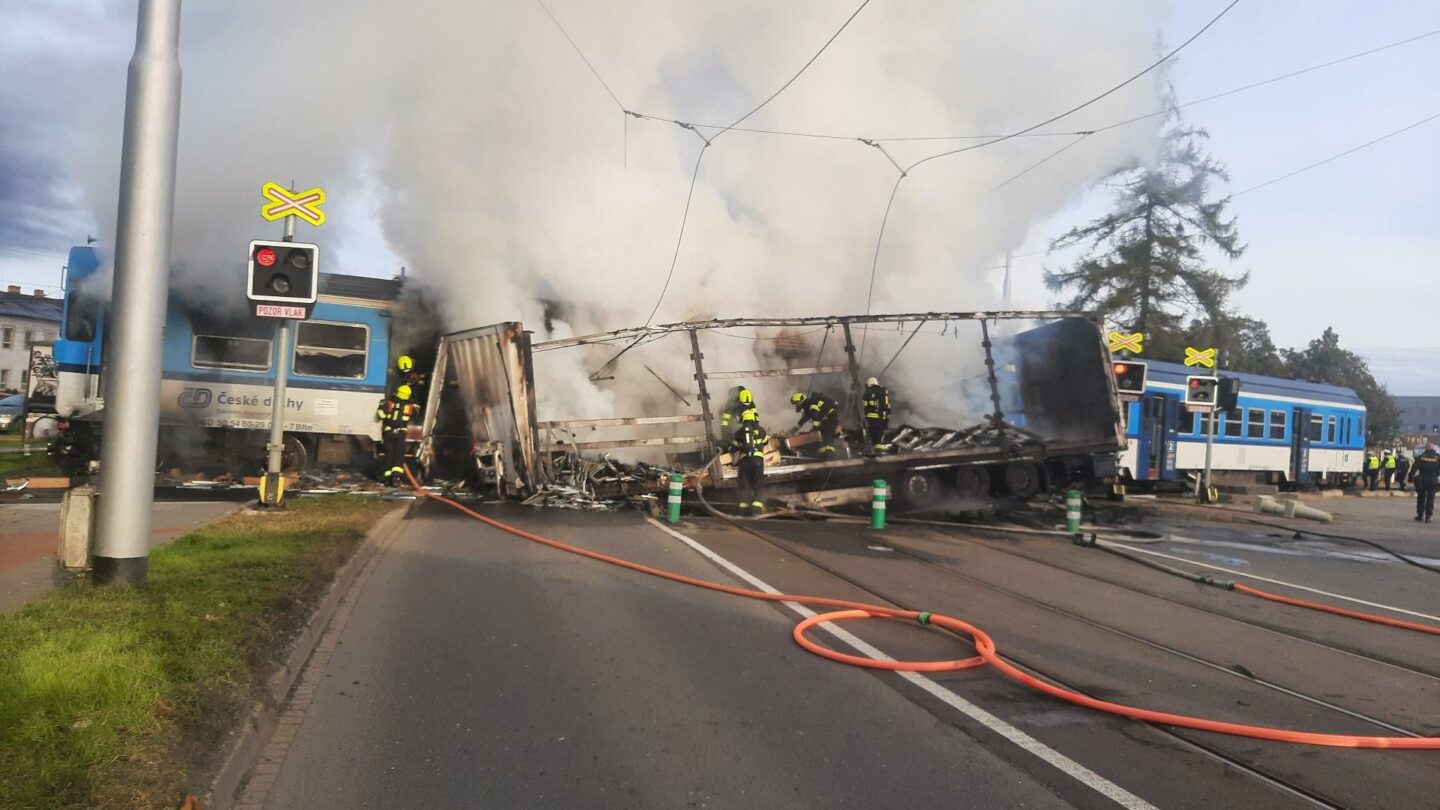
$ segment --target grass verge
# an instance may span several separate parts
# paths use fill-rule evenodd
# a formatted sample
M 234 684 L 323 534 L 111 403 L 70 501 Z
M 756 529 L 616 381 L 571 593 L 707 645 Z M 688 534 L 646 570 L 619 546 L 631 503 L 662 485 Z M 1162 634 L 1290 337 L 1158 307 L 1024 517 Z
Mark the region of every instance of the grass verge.
M 332 578 L 378 518 L 394 506 L 374 498 L 340 496 L 294 502 L 284 515 L 234 515 L 152 552 L 148 584 L 139 588 L 67 588 L 56 591 L 0 619 L 0 808 L 172 808 L 215 763 L 219 745 Z

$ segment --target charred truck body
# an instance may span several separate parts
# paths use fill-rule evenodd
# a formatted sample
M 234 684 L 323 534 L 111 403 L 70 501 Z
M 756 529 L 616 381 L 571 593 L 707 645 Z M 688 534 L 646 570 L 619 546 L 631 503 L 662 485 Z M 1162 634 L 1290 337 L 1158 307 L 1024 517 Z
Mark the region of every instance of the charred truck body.
M 688 481 L 721 500 L 737 484 L 737 471 L 728 465 L 717 413 L 735 384 L 753 388 L 762 421 L 773 437 L 797 420 L 787 405 L 790 390 L 823 391 L 840 404 L 843 440 L 839 453 L 810 458 L 817 437 L 807 433 L 771 440 L 763 477 L 767 496 L 799 507 L 868 500 L 872 481 L 886 479 L 902 504 L 919 509 L 999 494 L 1025 497 L 1074 481 L 1113 481 L 1125 444 L 1108 350 L 1098 326 L 1088 315 L 1063 312 L 975 312 L 697 321 L 537 342 L 519 323 L 508 323 L 453 333 L 441 339 L 428 406 L 420 458 L 444 466 L 443 436 L 467 435 L 480 485 L 508 496 L 530 497 L 558 486 L 600 498 L 660 489 L 660 466 L 691 472 Z M 894 390 L 898 419 L 886 436 L 888 448 L 876 454 L 863 437 L 862 380 L 885 375 L 921 334 L 930 342 L 920 378 L 928 391 L 928 407 L 905 408 L 917 385 L 903 377 Z M 770 367 L 728 371 L 724 363 L 764 357 Z M 937 357 L 966 357 L 957 371 L 944 368 Z M 945 424 L 937 428 L 902 424 L 906 417 Z M 730 349 L 739 338 L 754 347 L 744 353 Z M 547 373 L 547 364 L 559 364 L 561 373 Z

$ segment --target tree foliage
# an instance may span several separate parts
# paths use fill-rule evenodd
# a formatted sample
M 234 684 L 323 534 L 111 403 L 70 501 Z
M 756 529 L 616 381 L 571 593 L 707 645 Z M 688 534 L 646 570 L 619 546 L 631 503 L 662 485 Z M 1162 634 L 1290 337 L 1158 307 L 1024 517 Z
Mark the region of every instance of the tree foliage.
M 1327 327 L 1322 336 L 1310 342 L 1304 349 L 1290 349 L 1283 352 L 1285 376 L 1352 388 L 1363 401 L 1367 409 L 1367 440 L 1374 442 L 1388 442 L 1397 437 L 1400 431 L 1400 415 L 1387 389 L 1373 377 L 1365 360 L 1355 353 L 1340 347 L 1338 333 Z
M 1187 317 L 1212 325 L 1223 324 L 1228 317 L 1225 304 L 1232 293 L 1247 284 L 1248 274 L 1228 275 L 1210 267 L 1202 251 L 1208 246 L 1233 261 L 1244 252 L 1233 217 L 1224 214 L 1230 198 L 1210 199 L 1212 183 L 1229 179 L 1224 166 L 1206 153 L 1203 142 L 1209 137 L 1203 129 L 1184 126 L 1172 106 L 1158 159 L 1152 164 L 1131 164 L 1116 171 L 1108 178 L 1118 189 L 1114 211 L 1084 226 L 1074 228 L 1053 242 L 1052 250 L 1088 244 L 1088 253 L 1068 269 L 1046 272 L 1045 283 L 1051 291 L 1071 294 L 1060 306 L 1067 309 L 1096 311 L 1121 328 L 1146 333 L 1152 340 L 1166 333 L 1182 333 Z

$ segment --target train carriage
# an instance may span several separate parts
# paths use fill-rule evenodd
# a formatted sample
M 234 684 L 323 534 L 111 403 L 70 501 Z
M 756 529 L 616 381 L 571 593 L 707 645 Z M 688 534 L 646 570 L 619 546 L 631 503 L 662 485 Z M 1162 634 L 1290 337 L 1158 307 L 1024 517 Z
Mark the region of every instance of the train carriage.
M 1364 455 L 1367 414 L 1362 400 L 1349 388 L 1252 374 L 1226 372 L 1222 375 L 1240 379 L 1239 417 L 1219 413 L 1212 455 L 1212 470 L 1244 474 L 1250 481 L 1311 485 L 1344 484 L 1360 473 Z M 1204 468 L 1208 414 L 1190 412 L 1185 405 L 1186 378 L 1198 370 L 1174 363 L 1148 361 L 1148 377 L 1143 394 L 1123 408 L 1128 446 L 1121 456 L 1121 469 L 1132 482 L 1184 480 Z
M 285 467 L 296 470 L 314 461 L 338 465 L 367 464 L 380 433 L 374 411 L 386 388 L 392 351 L 391 330 L 402 281 L 322 273 L 319 299 L 310 319 L 297 323 L 290 336 L 285 419 Z M 270 423 L 275 356 L 275 322 L 252 317 L 248 312 L 198 307 L 172 295 L 167 311 L 162 350 L 160 454 L 182 461 L 226 459 L 257 461 L 263 458 Z M 62 454 L 72 462 L 94 458 L 99 447 L 95 437 L 103 422 L 102 363 L 105 355 L 105 303 L 86 288 L 101 264 L 93 248 L 77 247 L 71 251 L 65 283 L 66 300 L 62 331 L 54 350 L 58 375 L 56 409 L 65 423 Z

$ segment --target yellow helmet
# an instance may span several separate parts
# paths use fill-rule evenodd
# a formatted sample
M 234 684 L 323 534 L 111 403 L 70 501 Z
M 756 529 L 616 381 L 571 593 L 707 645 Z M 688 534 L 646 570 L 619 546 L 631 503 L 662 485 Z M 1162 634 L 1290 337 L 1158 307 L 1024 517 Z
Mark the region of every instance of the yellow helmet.
M 401 384 L 396 389 L 395 394 L 397 399 L 401 401 L 407 401 L 411 398 L 412 390 L 408 384 Z
M 743 411 L 741 415 L 741 422 L 758 422 L 758 413 L 754 408 L 750 408 Z
M 742 387 L 738 393 L 738 402 L 745 404 L 753 404 L 754 400 L 752 392 L 747 388 Z
M 413 359 L 407 355 L 401 355 L 397 360 L 397 369 L 401 371 L 409 371 L 413 369 Z
M 791 397 L 790 400 L 793 404 L 798 405 L 806 401 L 807 398 L 805 394 L 800 392 L 794 392 Z

